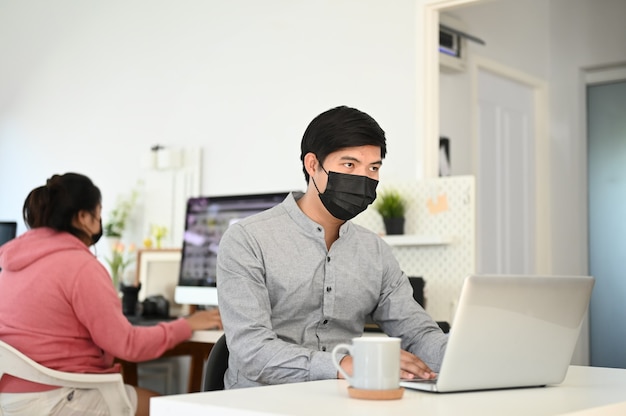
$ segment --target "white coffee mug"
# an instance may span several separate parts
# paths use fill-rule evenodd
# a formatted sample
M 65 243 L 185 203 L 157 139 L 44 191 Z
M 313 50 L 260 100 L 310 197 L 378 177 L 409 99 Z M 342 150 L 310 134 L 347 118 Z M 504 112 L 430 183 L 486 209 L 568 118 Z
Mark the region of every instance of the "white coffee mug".
M 345 378 L 353 388 L 368 390 L 390 390 L 399 388 L 400 372 L 400 338 L 388 337 L 361 337 L 352 339 L 352 344 L 338 344 L 332 351 L 332 358 L 334 366 Z M 353 375 L 348 375 L 340 365 L 337 352 L 346 350 L 352 356 L 353 364 Z

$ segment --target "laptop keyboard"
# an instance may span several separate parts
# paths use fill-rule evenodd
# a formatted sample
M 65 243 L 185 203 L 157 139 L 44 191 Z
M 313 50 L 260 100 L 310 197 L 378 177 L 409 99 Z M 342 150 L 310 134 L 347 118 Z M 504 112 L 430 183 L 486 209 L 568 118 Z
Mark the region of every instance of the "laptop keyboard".
M 416 378 L 414 379 L 401 379 L 401 382 L 420 383 L 423 384 L 433 384 L 437 382 L 437 378 L 431 379 L 424 379 Z

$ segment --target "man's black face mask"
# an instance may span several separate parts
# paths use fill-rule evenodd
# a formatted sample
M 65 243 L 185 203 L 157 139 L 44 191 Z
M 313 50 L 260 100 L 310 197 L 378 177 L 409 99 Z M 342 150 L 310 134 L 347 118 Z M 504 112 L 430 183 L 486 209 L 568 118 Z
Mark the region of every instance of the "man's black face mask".
M 314 180 L 314 184 L 324 207 L 328 210 L 330 214 L 339 219 L 346 221 L 351 219 L 366 209 L 376 198 L 376 189 L 379 182 L 366 176 L 346 174 L 335 172 L 328 172 L 322 167 L 328 176 L 328 180 L 326 190 L 321 194 Z

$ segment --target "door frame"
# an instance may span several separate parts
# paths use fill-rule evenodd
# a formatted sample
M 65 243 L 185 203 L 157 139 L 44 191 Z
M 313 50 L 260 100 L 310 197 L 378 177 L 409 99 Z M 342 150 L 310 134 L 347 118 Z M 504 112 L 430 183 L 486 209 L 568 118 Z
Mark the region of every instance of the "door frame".
M 417 149 L 422 155 L 415 160 L 423 160 L 422 165 L 417 165 L 417 179 L 438 177 L 439 127 L 439 58 L 438 41 L 440 12 L 446 9 L 488 0 L 418 0 L 416 10 L 418 26 L 424 30 L 416 35 L 423 42 L 416 42 L 417 56 L 422 58 L 423 65 L 417 65 L 416 72 L 418 89 L 416 111 L 417 131 L 423 132 L 418 137 Z M 536 220 L 535 229 L 535 270 L 539 273 L 549 274 L 552 269 L 551 253 L 552 237 L 550 220 L 551 214 L 551 200 L 550 185 L 551 181 L 550 166 L 548 86 L 545 82 L 522 72 L 484 58 L 474 56 L 470 59 L 468 70 L 474 71 L 472 76 L 473 102 L 477 104 L 477 76 L 479 68 L 516 81 L 533 88 L 535 107 L 535 163 L 536 200 L 535 207 Z M 472 129 L 473 161 L 475 167 L 477 162 L 476 137 L 477 132 L 474 124 Z M 475 104 L 472 109 L 472 122 L 476 124 L 477 108 Z
M 416 19 L 418 31 L 421 27 L 422 32 L 416 33 L 416 56 L 421 58 L 420 64 L 416 66 L 416 112 L 415 116 L 416 122 L 416 131 L 422 133 L 417 135 L 417 155 L 416 160 L 423 163 L 416 163 L 416 179 L 437 178 L 439 171 L 439 41 L 439 14 L 441 10 L 448 8 L 486 0 L 417 0 L 416 9 Z

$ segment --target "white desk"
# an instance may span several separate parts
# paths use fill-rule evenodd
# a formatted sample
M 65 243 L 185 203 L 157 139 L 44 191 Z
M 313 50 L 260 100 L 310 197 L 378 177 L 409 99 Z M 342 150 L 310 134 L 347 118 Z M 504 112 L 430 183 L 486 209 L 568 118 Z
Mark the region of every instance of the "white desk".
M 275 415 L 294 415 L 317 416 L 329 414 L 346 416 L 351 415 L 367 416 L 372 415 L 505 415 L 558 415 L 576 412 L 575 415 L 624 415 L 626 408 L 626 370 L 590 367 L 571 366 L 564 382 L 560 385 L 537 388 L 443 394 L 420 392 L 405 390 L 403 399 L 388 401 L 377 401 L 350 399 L 347 393 L 347 383 L 343 380 L 328 380 L 233 390 L 166 396 L 151 399 L 150 411 L 152 416 L 166 416 L 180 414 L 187 416 L 227 415 L 248 416 Z
M 194 331 L 192 337 L 187 341 L 190 342 L 207 343 L 211 344 L 215 344 L 218 340 L 224 333 L 222 330 L 200 330 L 198 331 Z

